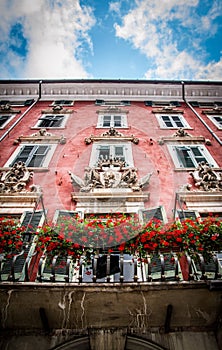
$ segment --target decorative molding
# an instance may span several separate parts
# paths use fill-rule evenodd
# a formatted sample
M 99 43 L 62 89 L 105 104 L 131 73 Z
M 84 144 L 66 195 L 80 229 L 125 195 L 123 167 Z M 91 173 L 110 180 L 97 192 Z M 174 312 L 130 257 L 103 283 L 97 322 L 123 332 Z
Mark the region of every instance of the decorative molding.
M 74 110 L 65 108 L 64 107 L 60 105 L 55 105 L 57 106 L 53 106 L 51 109 L 43 110 L 40 112 L 43 114 L 70 114 L 74 113 Z
M 210 144 L 208 139 L 203 138 L 205 137 L 199 136 L 193 136 L 187 132 L 186 132 L 184 128 L 180 128 L 171 136 L 162 137 L 158 140 L 158 144 L 161 145 L 162 145 L 166 142 L 178 142 L 189 143 L 193 142 L 197 143 L 205 143 L 209 145 Z
M 220 168 L 220 172 L 217 172 L 210 167 L 206 162 L 201 162 L 196 169 L 192 172 L 190 172 L 191 177 L 193 178 L 195 187 L 202 191 L 211 192 L 221 192 L 222 190 L 222 180 L 221 169 Z
M 99 136 L 96 136 L 92 135 L 88 137 L 86 137 L 84 141 L 88 145 L 95 141 L 110 140 L 130 141 L 134 143 L 134 144 L 138 144 L 140 140 L 133 135 L 129 136 L 126 136 L 119 132 L 113 128 L 110 128 L 107 132 L 103 133 Z
M 23 162 L 17 162 L 19 163 L 15 163 L 11 169 L 2 173 L 0 179 L 0 194 L 4 193 L 11 194 L 9 193 L 27 192 L 27 190 L 25 190 L 27 184 L 29 183 L 33 176 L 33 172 L 31 172 L 28 170 Z M 32 192 L 34 189 L 33 187 Z
M 128 110 L 122 109 L 116 106 L 112 106 L 99 110 L 96 111 L 97 114 L 108 114 L 113 113 L 124 114 L 128 114 L 129 112 Z
M 217 107 L 210 109 L 206 110 L 202 110 L 202 114 L 215 115 L 221 115 L 222 113 L 222 108 L 218 107 Z
M 200 213 L 214 213 L 221 212 L 222 210 L 222 192 L 220 191 L 215 192 L 199 191 L 186 191 L 184 192 L 182 191 L 177 193 L 179 202 L 187 204 L 186 205 L 187 210 L 192 210 L 196 211 Z
M 62 135 L 60 136 L 54 135 L 48 132 L 47 131 L 45 128 L 43 128 L 34 133 L 29 136 L 20 136 L 14 141 L 14 145 L 18 144 L 19 143 L 56 143 L 65 144 L 66 142 L 66 138 Z
M 175 109 L 175 107 L 171 106 L 166 106 L 162 108 L 153 109 L 152 112 L 153 113 L 163 113 L 178 114 L 183 114 L 184 112 L 183 110 L 179 109 Z M 153 108 L 155 108 L 154 106 Z
M 95 188 L 104 189 L 116 188 L 123 189 L 130 189 L 134 192 L 140 191 L 143 187 L 148 185 L 152 174 L 150 173 L 138 180 L 137 169 L 133 167 L 129 168 L 125 167 L 125 162 L 115 159 L 109 158 L 111 159 L 101 159 L 98 163 L 97 167 L 88 167 L 85 169 L 84 178 L 83 180 L 74 174 L 70 172 L 69 173 L 73 185 L 80 187 L 80 192 L 92 192 Z
M 10 104 L 7 103 L 7 104 L 0 105 L 0 114 L 7 114 L 5 113 L 16 114 L 21 113 L 21 110 L 16 110 L 12 108 Z

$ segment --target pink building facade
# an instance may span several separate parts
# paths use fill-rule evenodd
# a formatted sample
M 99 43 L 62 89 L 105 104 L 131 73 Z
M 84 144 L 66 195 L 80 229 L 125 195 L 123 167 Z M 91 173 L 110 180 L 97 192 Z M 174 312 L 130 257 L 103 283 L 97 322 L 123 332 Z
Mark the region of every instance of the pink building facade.
M 209 215 L 222 218 L 222 84 L 218 82 L 115 80 L 28 80 L 24 81 L 0 81 L 0 218 L 11 217 L 18 219 L 25 225 L 41 226 L 45 222 L 56 223 L 60 216 L 75 216 L 76 212 L 83 219 L 92 214 L 96 217 L 105 214 L 122 213 L 129 217 L 137 213 L 142 224 L 156 218 L 165 225 L 187 218 L 204 218 Z M 202 260 L 199 267 L 187 256 L 172 255 L 175 266 L 169 268 L 164 256 L 156 256 L 151 265 L 148 259 L 141 263 L 135 256 L 118 252 L 113 253 L 119 264 L 117 273 L 111 273 L 111 257 L 107 251 L 92 257 L 93 263 L 89 268 L 80 262 L 70 262 L 69 256 L 63 266 L 56 269 L 57 257 L 47 266 L 44 252 L 35 254 L 35 241 L 28 237 L 22 253 L 7 262 L 4 258 L 4 254 L 0 254 L 0 307 L 3 315 L 1 323 L 0 348 L 11 350 L 23 348 L 64 350 L 79 349 L 85 350 L 180 349 L 189 350 L 197 346 L 202 350 L 219 350 L 222 345 L 221 317 L 222 313 L 221 292 L 222 254 L 217 252 L 213 267 Z M 97 259 L 105 257 L 106 261 L 105 277 L 100 279 L 97 275 Z

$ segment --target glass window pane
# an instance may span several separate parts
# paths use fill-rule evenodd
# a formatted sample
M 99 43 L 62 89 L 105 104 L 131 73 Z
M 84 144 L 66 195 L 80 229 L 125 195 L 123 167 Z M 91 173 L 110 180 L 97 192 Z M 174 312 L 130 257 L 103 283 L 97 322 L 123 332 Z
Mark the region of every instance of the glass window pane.
M 0 116 L 0 127 L 2 127 L 6 121 L 11 117 L 6 115 L 5 115 L 1 115 L 3 116 Z
M 191 167 L 195 167 L 195 165 L 192 159 L 191 160 L 189 149 L 184 147 L 185 148 L 181 147 L 178 147 L 176 148 L 177 154 L 183 166 L 186 167 L 190 168 Z
M 48 150 L 48 146 L 38 146 L 35 151 L 35 152 L 28 163 L 27 166 L 32 167 L 40 167 L 42 164 L 44 160 Z
M 110 127 L 111 120 L 111 116 L 107 116 L 109 115 L 103 117 L 103 126 L 106 127 Z
M 114 127 L 121 127 L 121 116 L 114 116 Z
M 34 147 L 35 146 L 23 146 L 22 150 L 20 152 L 13 162 L 9 165 L 11 166 L 18 162 L 20 162 L 20 161 L 25 163 L 27 167 L 27 164 L 26 163 L 31 152 L 33 151 Z
M 119 159 L 124 161 L 125 160 L 123 146 L 115 146 L 115 154 L 114 156 Z
M 103 159 L 109 159 L 110 157 L 110 147 L 108 146 L 100 146 L 99 153 L 99 158 L 101 159 L 105 158 Z
M 177 127 L 183 127 L 184 126 L 182 122 L 181 123 L 181 119 L 177 116 L 173 116 L 172 118 L 174 122 Z

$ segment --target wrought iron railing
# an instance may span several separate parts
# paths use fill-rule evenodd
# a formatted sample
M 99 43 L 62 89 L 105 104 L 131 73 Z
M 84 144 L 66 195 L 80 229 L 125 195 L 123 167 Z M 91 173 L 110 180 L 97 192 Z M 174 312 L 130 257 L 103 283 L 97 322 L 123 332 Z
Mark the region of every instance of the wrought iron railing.
M 73 283 L 106 283 L 115 282 L 124 283 L 163 282 L 198 281 L 217 280 L 221 279 L 222 265 L 222 256 L 215 253 L 210 261 L 205 261 L 201 254 L 196 255 L 195 261 L 189 254 L 183 255 L 183 264 L 181 258 L 181 254 L 175 252 L 147 254 L 146 258 L 142 258 L 123 252 L 118 252 L 108 253 L 104 251 L 99 254 L 92 254 L 89 260 L 84 255 L 74 262 L 71 256 L 64 257 L 43 255 L 39 257 L 35 250 L 25 247 L 19 254 L 7 259 L 2 254 L 0 257 L 0 281 L 19 282 L 34 281 L 42 283 L 46 282 Z

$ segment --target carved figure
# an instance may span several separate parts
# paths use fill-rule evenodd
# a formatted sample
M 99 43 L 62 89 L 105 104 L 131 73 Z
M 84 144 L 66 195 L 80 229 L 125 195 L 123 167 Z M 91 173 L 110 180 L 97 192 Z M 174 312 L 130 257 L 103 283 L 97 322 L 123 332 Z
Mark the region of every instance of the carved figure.
M 89 192 L 95 188 L 129 188 L 133 191 L 139 191 L 143 187 L 149 183 L 149 180 L 152 174 L 149 173 L 139 180 L 138 181 L 137 170 L 136 168 L 129 168 L 123 167 L 123 161 L 116 160 L 109 158 L 111 159 L 101 159 L 99 162 L 97 167 L 86 167 L 83 180 L 76 175 L 70 172 L 69 173 L 73 185 L 79 187 L 81 192 Z
M 31 135 L 32 136 L 52 136 L 52 134 L 47 132 L 48 131 L 44 128 L 41 128 L 39 131 Z
M 115 137 L 120 137 L 124 135 L 122 134 L 116 130 L 112 127 L 108 130 L 108 131 L 102 134 L 102 136 Z
M 10 104 L 8 103 L 1 105 L 0 107 L 2 111 L 10 111 L 12 109 Z
M 30 181 L 33 176 L 33 172 L 29 172 L 24 163 L 20 161 L 20 162 L 14 164 L 12 168 L 9 171 L 5 172 L 1 175 L 0 182 L 0 193 L 7 193 L 22 192 L 25 188 L 28 182 Z
M 186 132 L 183 128 L 179 128 L 175 133 L 173 136 L 177 137 L 181 137 L 192 136 L 190 134 Z
M 222 191 L 222 180 L 221 173 L 217 173 L 211 168 L 209 164 L 205 162 L 202 162 L 198 164 L 198 166 L 195 171 L 190 173 L 190 174 L 194 180 L 195 184 L 195 186 L 205 191 Z

